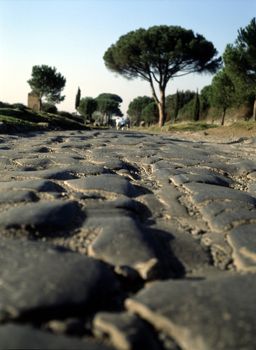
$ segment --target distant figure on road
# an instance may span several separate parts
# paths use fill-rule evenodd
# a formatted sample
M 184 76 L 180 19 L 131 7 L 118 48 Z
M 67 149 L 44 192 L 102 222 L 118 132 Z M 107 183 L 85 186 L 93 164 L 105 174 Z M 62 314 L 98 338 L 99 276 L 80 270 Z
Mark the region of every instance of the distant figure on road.
M 124 128 L 129 129 L 130 127 L 130 119 L 126 116 L 124 117 L 122 117 L 116 118 L 116 129 L 119 130 L 124 130 Z

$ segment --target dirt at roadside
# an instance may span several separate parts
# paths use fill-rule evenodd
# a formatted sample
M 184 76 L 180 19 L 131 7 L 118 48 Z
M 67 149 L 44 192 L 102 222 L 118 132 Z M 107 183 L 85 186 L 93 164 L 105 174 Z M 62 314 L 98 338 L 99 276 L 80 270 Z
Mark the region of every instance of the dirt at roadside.
M 231 126 L 226 126 L 209 129 L 202 131 L 193 132 L 191 131 L 176 131 L 170 133 L 178 137 L 182 137 L 190 139 L 197 141 L 221 142 L 227 142 L 237 140 L 240 138 L 249 138 L 256 137 L 256 122 L 255 125 L 250 127 L 247 129 L 243 127 L 240 128 L 236 126 L 235 127 Z

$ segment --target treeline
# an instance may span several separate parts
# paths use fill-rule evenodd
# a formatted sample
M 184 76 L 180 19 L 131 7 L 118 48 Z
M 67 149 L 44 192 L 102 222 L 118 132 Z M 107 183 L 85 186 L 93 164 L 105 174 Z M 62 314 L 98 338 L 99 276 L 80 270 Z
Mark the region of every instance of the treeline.
M 256 119 L 256 21 L 254 17 L 247 26 L 238 30 L 237 38 L 233 44 L 228 44 L 222 57 L 218 57 L 217 51 L 211 42 L 206 40 L 201 34 L 196 34 L 192 31 L 178 26 L 169 26 L 163 25 L 132 31 L 120 37 L 118 41 L 107 49 L 103 57 L 106 67 L 111 71 L 130 79 L 139 78 L 148 82 L 152 91 L 152 98 L 145 96 L 135 98 L 129 105 L 127 112 L 134 125 L 157 123 L 161 128 L 167 120 L 172 123 L 185 120 L 205 120 L 214 122 L 218 120 L 223 126 L 226 116 L 226 112 L 233 108 L 245 107 L 242 117 Z M 57 72 L 56 68 L 45 65 L 32 67 L 32 75 L 28 82 L 34 95 L 38 97 L 40 108 L 46 111 L 53 113 L 57 111 L 56 105 L 64 100 L 62 93 L 66 83 L 66 78 Z M 81 97 L 81 91 L 79 87 L 75 99 L 75 108 L 82 116 L 85 123 L 96 123 L 100 125 L 109 125 L 112 116 L 123 116 L 120 107 L 123 98 L 115 94 L 105 92 L 96 97 Z M 205 87 L 200 91 L 178 91 L 172 95 L 166 96 L 167 83 L 172 79 L 192 73 L 206 73 L 215 74 L 210 85 Z
M 123 101 L 121 97 L 115 94 L 111 93 L 103 93 L 95 98 L 89 97 L 81 97 L 81 91 L 79 87 L 78 89 L 75 101 L 75 107 L 78 112 L 83 116 L 84 122 L 89 124 L 93 123 L 99 125 L 110 125 L 111 121 L 111 116 L 115 115 L 116 116 L 121 116 L 123 115 L 120 109 L 120 105 Z
M 248 119 L 251 117 L 256 121 L 256 21 L 254 17 L 247 27 L 239 29 L 235 44 L 228 44 L 222 57 L 223 64 L 220 70 L 215 74 L 210 85 L 203 88 L 200 93 L 193 91 L 178 91 L 174 94 L 166 97 L 165 102 L 166 120 L 173 123 L 186 120 L 205 120 L 213 122 L 218 122 L 224 126 L 227 111 L 241 108 L 241 112 L 239 118 Z M 157 106 L 153 99 L 144 96 L 135 98 L 130 104 L 128 109 L 128 113 L 135 125 L 156 123 L 158 119 Z M 150 109 L 153 114 L 148 114 Z

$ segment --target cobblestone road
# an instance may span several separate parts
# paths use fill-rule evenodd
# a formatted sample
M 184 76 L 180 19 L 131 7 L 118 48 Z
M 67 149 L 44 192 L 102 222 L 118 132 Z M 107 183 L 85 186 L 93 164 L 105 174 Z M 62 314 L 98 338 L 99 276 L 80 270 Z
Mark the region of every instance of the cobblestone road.
M 49 349 L 92 349 L 217 350 L 255 350 L 256 342 L 256 138 L 225 142 L 197 142 L 173 137 L 129 132 L 97 131 L 57 131 L 24 135 L 0 135 L 0 315 L 0 348 Z

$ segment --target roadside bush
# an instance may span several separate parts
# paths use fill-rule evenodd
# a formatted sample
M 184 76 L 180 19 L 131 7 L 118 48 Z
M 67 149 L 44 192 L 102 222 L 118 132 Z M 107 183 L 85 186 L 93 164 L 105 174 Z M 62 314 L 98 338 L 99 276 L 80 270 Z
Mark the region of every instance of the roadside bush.
M 0 108 L 11 108 L 11 104 L 0 101 Z
M 44 122 L 45 120 L 45 118 L 28 110 L 24 110 L 9 108 L 0 108 L 0 115 L 4 116 L 8 116 L 21 119 L 22 120 L 24 120 L 32 122 Z
M 62 116 L 66 118 L 72 118 L 73 117 L 71 113 L 64 111 L 60 111 L 59 110 L 58 115 Z
M 57 114 L 58 111 L 56 106 L 50 103 L 43 103 L 42 106 L 42 111 L 48 113 Z
M 12 108 L 21 110 L 22 111 L 26 110 L 27 108 L 28 107 L 21 103 L 15 103 L 11 105 Z

